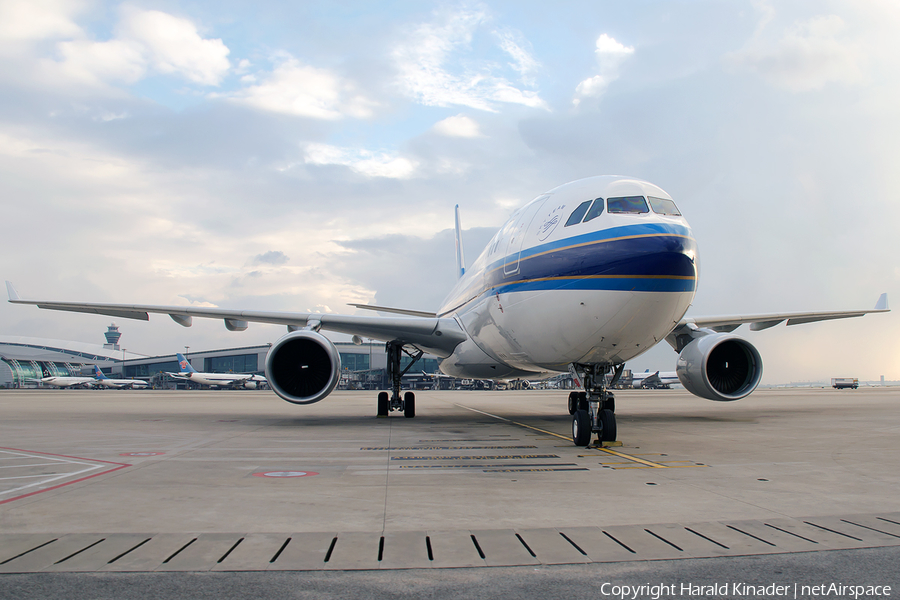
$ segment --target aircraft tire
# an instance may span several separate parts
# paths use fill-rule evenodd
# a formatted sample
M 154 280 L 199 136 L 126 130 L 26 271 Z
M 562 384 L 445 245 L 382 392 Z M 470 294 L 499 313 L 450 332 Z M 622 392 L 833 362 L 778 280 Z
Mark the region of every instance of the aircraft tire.
M 568 401 L 568 411 L 570 415 L 574 415 L 577 409 L 577 392 L 569 392 Z
M 415 396 L 413 392 L 406 392 L 404 395 L 404 416 L 407 418 L 411 418 L 415 417 Z
M 573 441 L 576 446 L 587 446 L 590 442 L 592 433 L 591 426 L 591 420 L 586 410 L 580 409 L 574 413 L 572 431 L 573 429 Z
M 588 407 L 587 400 L 587 392 L 577 392 L 576 395 L 577 402 L 576 403 L 576 410 L 582 410 L 587 411 Z
M 600 411 L 599 418 L 602 425 L 602 430 L 600 436 L 601 441 L 606 442 L 615 441 L 617 436 L 616 423 L 615 415 L 611 409 L 604 409 Z
M 379 417 L 387 417 L 389 414 L 389 397 L 388 393 L 383 391 L 378 394 L 377 415 Z
M 609 392 L 607 399 L 604 403 L 602 409 L 609 409 L 613 413 L 615 413 L 615 399 L 613 395 Z

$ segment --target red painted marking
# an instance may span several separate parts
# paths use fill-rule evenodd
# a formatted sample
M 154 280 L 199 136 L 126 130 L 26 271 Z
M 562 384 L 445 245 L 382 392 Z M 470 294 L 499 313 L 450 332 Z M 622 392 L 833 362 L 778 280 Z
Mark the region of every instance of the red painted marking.
M 77 483 L 96 477 L 117 471 L 124 468 L 133 466 L 129 464 L 93 459 L 56 454 L 4 447 L 0 447 L 0 450 L 6 450 L 66 458 L 102 463 L 113 465 L 119 465 L 114 468 L 90 475 L 72 481 L 66 482 L 47 488 L 39 490 L 4 500 L 0 500 L 0 505 L 46 492 Z

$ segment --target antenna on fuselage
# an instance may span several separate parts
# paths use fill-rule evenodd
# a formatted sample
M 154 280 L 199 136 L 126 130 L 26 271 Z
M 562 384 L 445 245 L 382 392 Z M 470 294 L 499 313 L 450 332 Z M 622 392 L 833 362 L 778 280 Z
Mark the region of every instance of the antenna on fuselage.
M 457 276 L 459 280 L 465 273 L 465 262 L 462 241 L 460 214 L 459 206 L 458 203 L 455 207 L 455 240 L 456 248 Z

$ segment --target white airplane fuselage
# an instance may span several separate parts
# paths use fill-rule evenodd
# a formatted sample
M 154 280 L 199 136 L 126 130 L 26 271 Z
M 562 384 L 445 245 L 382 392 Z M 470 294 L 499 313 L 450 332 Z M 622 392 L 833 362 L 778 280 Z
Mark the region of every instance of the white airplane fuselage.
M 104 379 L 98 379 L 95 384 L 103 387 L 119 389 L 124 388 L 132 388 L 149 387 L 148 383 L 142 380 L 120 379 L 111 379 L 108 378 Z
M 240 385 L 246 383 L 252 383 L 254 387 L 258 382 L 265 382 L 265 378 L 248 374 L 226 374 L 193 372 L 191 373 L 169 373 L 175 378 L 188 380 L 194 383 L 205 385 L 217 386 Z
M 92 378 L 86 377 L 48 376 L 36 380 L 44 384 L 62 388 L 67 387 L 79 386 L 81 385 L 92 386 L 96 381 Z
M 552 189 L 515 212 L 453 289 L 438 314 L 442 316 L 454 316 L 469 336 L 441 365 L 442 372 L 459 377 L 492 378 L 523 377 L 566 371 L 570 363 L 620 364 L 650 349 L 672 331 L 691 305 L 696 289 L 698 270 L 697 247 L 687 221 L 679 214 L 659 214 L 647 206 L 646 212 L 611 212 L 605 209 L 595 217 L 566 225 L 574 211 L 583 203 L 601 199 L 639 197 L 672 200 L 668 194 L 653 184 L 626 177 L 600 176 L 577 181 Z

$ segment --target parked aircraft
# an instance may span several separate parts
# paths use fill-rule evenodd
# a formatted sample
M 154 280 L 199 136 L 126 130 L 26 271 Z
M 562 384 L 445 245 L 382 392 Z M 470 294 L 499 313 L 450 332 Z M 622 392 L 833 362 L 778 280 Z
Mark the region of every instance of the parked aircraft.
M 662 372 L 658 371 L 651 373 L 648 368 L 644 373 L 632 374 L 632 384 L 633 388 L 638 389 L 644 388 L 655 389 L 661 388 L 668 389 L 670 385 L 680 383 L 678 376 L 676 372 Z
M 185 357 L 180 353 L 176 353 L 180 371 L 176 373 L 172 372 L 166 373 L 175 379 L 188 380 L 194 383 L 206 385 L 250 389 L 256 389 L 259 384 L 268 383 L 265 377 L 252 374 L 218 373 L 206 373 L 196 371 Z
M 251 322 L 284 324 L 289 332 L 272 346 L 266 359 L 266 373 L 274 392 L 291 403 L 308 404 L 322 400 L 337 386 L 341 371 L 340 356 L 334 344 L 319 332 L 325 330 L 386 341 L 392 391 L 378 394 L 377 415 L 386 416 L 393 410 L 402 410 L 407 418 L 415 415 L 415 394 L 400 394 L 401 377 L 415 362 L 401 370 L 401 357 L 405 353 L 417 360 L 426 351 L 443 359 L 439 369 L 451 376 L 480 379 L 538 378 L 569 370 L 582 390 L 569 394 L 573 443 L 587 446 L 595 432 L 601 441 L 616 440 L 615 400 L 606 383 L 609 372 L 614 386 L 627 362 L 665 339 L 679 354 L 675 368 L 681 383 L 693 394 L 715 401 L 734 401 L 749 395 L 762 377 L 762 359 L 754 346 L 731 332 L 746 322 L 759 331 L 786 321 L 789 325 L 888 311 L 886 294 L 880 297 L 874 310 L 763 314 L 716 317 L 684 317 L 695 295 L 698 273 L 698 250 L 692 231 L 670 195 L 654 184 L 628 177 L 602 176 L 575 181 L 545 192 L 512 214 L 468 270 L 458 249 L 457 254 L 458 282 L 436 313 L 390 308 L 394 316 L 377 316 L 274 312 L 185 307 L 22 300 L 9 283 L 10 302 L 50 309 L 92 313 L 147 320 L 150 313 L 167 314 L 183 326 L 191 326 L 192 317 L 222 318 L 228 330 L 245 330 Z M 457 211 L 456 243 L 461 250 L 461 230 Z M 383 307 L 353 306 L 383 311 Z
M 94 380 L 98 386 L 112 388 L 149 388 L 149 383 L 146 381 L 135 379 L 112 379 L 103 374 L 98 365 L 94 365 Z
M 40 383 L 60 388 L 81 387 L 92 387 L 97 381 L 92 377 L 68 376 L 57 376 L 51 375 L 50 370 L 44 369 L 42 378 L 36 379 L 27 379 L 31 382 Z

